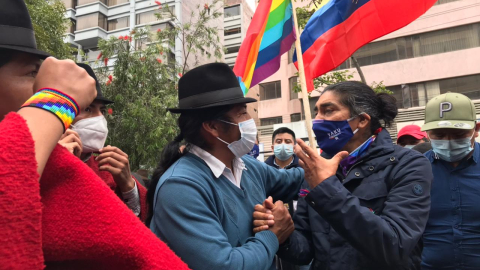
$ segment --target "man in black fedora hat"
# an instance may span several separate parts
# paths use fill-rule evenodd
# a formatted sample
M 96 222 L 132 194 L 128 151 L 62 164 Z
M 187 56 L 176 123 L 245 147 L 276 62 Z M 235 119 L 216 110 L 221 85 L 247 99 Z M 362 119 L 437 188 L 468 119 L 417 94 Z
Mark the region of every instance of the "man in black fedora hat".
M 147 190 L 132 175 L 130 169 L 128 155 L 118 148 L 109 145 L 105 147 L 104 145 L 108 134 L 107 122 L 105 117 L 107 113 L 106 105 L 114 103 L 103 96 L 100 84 L 93 70 L 89 65 L 82 63 L 76 64 L 85 69 L 90 76 L 95 79 L 97 92 L 95 100 L 86 108 L 79 113 L 72 123 L 71 128 L 67 130 L 58 143 L 65 147 L 72 153 L 84 161 L 116 194 L 142 221 L 145 221 L 147 209 L 145 199 Z
M 246 104 L 257 100 L 250 98 L 245 98 L 234 73 L 225 63 L 213 63 L 198 67 L 186 73 L 179 81 L 179 106 L 169 111 L 180 115 L 178 121 L 180 133 L 174 140 L 164 148 L 159 166 L 153 176 L 148 196 L 152 217 L 149 227 L 159 238 L 163 240 L 193 269 L 274 269 L 273 258 L 279 246 L 293 230 L 293 223 L 283 218 L 290 215 L 280 200 L 290 201 L 298 192 L 304 176 L 303 169 L 278 170 L 256 160 L 248 155 L 256 140 L 257 130 L 253 120 L 246 110 Z M 275 224 L 268 230 L 254 234 L 252 225 L 254 205 L 263 203 L 269 195 L 277 200 L 274 210 L 266 214 L 272 222 L 275 217 Z M 187 147 L 179 152 L 180 144 L 184 139 Z
M 33 94 L 33 85 L 42 60 L 49 56 L 47 53 L 37 50 L 35 38 L 30 18 L 24 1 L 20 0 L 2 0 L 0 11 L 0 80 L 2 84 L 0 91 L 0 112 L 1 118 L 8 112 L 18 110 L 23 103 Z

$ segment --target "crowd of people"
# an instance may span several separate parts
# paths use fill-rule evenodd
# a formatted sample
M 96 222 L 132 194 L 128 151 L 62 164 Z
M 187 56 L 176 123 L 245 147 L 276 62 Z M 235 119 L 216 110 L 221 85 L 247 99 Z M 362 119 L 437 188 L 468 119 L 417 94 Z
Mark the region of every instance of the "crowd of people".
M 256 99 L 245 97 L 234 72 L 224 63 L 213 63 L 196 67 L 182 76 L 178 85 L 178 107 L 167 109 L 177 115 L 179 135 L 162 149 L 159 164 L 152 177 L 148 191 L 141 179 L 131 172 L 127 153 L 116 147 L 105 144 L 108 134 L 107 122 L 104 116 L 111 101 L 103 96 L 101 86 L 91 66 L 67 60 L 58 60 L 37 49 L 29 15 L 23 0 L 6 0 L 0 9 L 0 75 L 0 163 L 0 269 L 230 269 L 393 270 L 480 269 L 480 212 L 476 207 L 480 201 L 480 145 L 475 141 L 480 126 L 477 122 L 475 106 L 469 98 L 459 93 L 446 93 L 433 98 L 426 104 L 424 125 L 407 125 L 400 130 L 395 144 L 386 128 L 392 124 L 398 112 L 395 97 L 384 93 L 378 95 L 368 86 L 359 82 L 348 81 L 326 86 L 316 102 L 313 129 L 321 154 L 285 127 L 275 130 L 272 136 L 272 155 L 264 162 L 255 159 L 259 153 L 257 128 L 246 107 Z

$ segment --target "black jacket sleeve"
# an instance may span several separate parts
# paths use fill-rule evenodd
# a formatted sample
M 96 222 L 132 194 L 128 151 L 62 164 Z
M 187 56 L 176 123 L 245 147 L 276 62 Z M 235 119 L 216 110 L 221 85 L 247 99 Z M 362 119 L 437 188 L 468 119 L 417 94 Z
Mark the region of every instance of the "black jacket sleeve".
M 374 214 L 366 207 L 361 206 L 359 199 L 350 193 L 343 185 L 336 176 L 328 178 L 312 190 L 306 198 L 307 202 L 347 241 L 360 252 L 380 263 L 387 265 L 394 265 L 406 259 L 415 247 L 422 235 L 426 225 L 430 208 L 430 190 L 433 177 L 430 162 L 424 157 L 417 154 L 409 153 L 402 157 L 402 161 L 395 168 L 390 175 L 393 179 L 391 188 L 386 199 L 382 213 L 378 215 Z
M 297 206 L 297 210 L 294 215 L 293 219 L 295 226 L 295 230 L 289 238 L 284 244 L 280 245 L 279 251 L 276 253 L 279 257 L 297 265 L 308 265 L 311 261 L 313 259 L 314 249 L 312 238 L 313 237 L 311 232 L 308 211 L 309 206 L 308 205 L 304 198 L 299 198 Z

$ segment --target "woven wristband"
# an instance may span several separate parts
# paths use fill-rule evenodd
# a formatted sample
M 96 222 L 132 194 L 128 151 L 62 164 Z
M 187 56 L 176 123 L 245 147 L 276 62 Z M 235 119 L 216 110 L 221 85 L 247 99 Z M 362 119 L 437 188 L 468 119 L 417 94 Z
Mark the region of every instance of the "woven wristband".
M 75 100 L 69 96 L 57 90 L 53 89 L 45 88 L 41 89 L 23 104 L 22 107 L 34 107 L 43 109 L 52 113 L 64 124 L 64 133 L 71 124 L 76 116 L 79 112 L 79 107 Z

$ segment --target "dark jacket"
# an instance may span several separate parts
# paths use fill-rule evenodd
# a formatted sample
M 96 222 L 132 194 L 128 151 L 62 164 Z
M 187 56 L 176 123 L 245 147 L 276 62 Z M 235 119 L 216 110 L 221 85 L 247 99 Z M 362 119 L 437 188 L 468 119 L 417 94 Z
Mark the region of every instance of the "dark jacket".
M 419 152 L 393 145 L 389 133 L 384 129 L 367 151 L 364 157 L 351 168 L 345 178 L 339 169 L 336 176 L 328 178 L 312 190 L 308 196 L 299 200 L 297 211 L 294 217 L 295 230 L 287 242 L 281 246 L 278 255 L 282 258 L 298 264 L 308 264 L 313 257 L 312 270 L 379 270 L 420 269 L 421 244 L 419 241 L 425 228 L 430 207 L 430 190 L 433 177 L 429 161 Z
M 284 168 L 285 169 L 295 168 L 299 166 L 299 159 L 294 153 L 293 155 L 293 159 L 292 163 Z M 274 162 L 275 158 L 275 155 L 273 155 L 268 158 L 266 158 L 268 159 L 264 162 L 268 165 L 276 168 L 279 169 L 279 165 L 278 167 Z
M 299 167 L 299 159 L 294 153 L 293 155 L 293 159 L 292 163 L 285 167 L 284 169 L 287 169 Z M 278 169 L 280 169 L 274 162 L 275 158 L 275 155 L 271 155 L 265 162 L 265 164 L 274 167 Z M 288 205 L 288 209 L 291 216 L 293 217 L 295 212 L 294 209 L 294 202 L 292 201 L 288 202 L 286 202 Z M 294 199 L 297 200 L 297 197 Z

